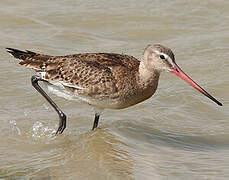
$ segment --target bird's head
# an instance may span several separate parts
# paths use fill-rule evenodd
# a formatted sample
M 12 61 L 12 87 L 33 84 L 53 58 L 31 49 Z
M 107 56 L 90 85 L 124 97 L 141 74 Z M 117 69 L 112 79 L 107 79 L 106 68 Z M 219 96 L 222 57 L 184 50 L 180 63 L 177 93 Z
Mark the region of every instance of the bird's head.
M 187 75 L 182 71 L 180 67 L 176 64 L 175 59 L 174 52 L 173 54 L 172 50 L 164 46 L 157 44 L 153 45 L 149 45 L 145 48 L 143 56 L 143 60 L 144 66 L 147 70 L 152 72 L 155 71 L 161 72 L 163 71 L 170 72 L 174 74 L 182 79 L 188 83 L 203 94 L 212 100 L 219 105 L 222 106 L 222 104 L 202 88 Z

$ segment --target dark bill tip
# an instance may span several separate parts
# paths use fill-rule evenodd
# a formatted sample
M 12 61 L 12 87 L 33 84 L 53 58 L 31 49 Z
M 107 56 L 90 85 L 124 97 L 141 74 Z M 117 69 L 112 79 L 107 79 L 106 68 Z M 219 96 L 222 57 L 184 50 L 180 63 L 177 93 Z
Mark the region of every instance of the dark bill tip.
M 200 92 L 213 101 L 218 105 L 221 106 L 223 106 L 223 104 L 217 100 L 201 87 L 195 82 L 186 74 L 182 71 L 178 65 L 174 62 L 174 65 L 173 70 L 172 68 L 170 72 L 174 73 L 176 75 L 185 81 Z

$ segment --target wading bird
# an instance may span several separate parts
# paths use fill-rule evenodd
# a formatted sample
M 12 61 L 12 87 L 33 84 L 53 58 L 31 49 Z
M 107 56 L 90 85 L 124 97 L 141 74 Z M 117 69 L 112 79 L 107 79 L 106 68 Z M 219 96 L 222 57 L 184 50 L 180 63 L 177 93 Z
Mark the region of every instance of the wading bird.
M 79 100 L 95 107 L 95 115 L 92 130 L 94 130 L 98 125 L 101 110 L 106 109 L 121 109 L 129 107 L 139 103 L 151 97 L 157 89 L 159 77 L 161 72 L 165 71 L 173 73 L 184 80 L 196 89 L 222 107 L 222 104 L 202 88 L 183 72 L 177 64 L 176 64 L 174 55 L 170 48 L 157 44 L 155 45 L 149 45 L 145 48 L 142 59 L 140 61 L 132 56 L 122 54 L 108 53 L 85 53 L 62 56 L 54 56 L 39 54 L 28 50 L 24 51 L 11 48 L 6 48 L 11 55 L 20 60 L 19 64 L 35 70 L 36 74 L 31 77 L 31 81 L 34 88 L 46 99 L 59 115 L 59 126 L 55 134 L 61 134 L 66 127 L 66 116 L 62 111 L 46 93 L 37 82 L 41 81 L 45 83 L 51 92 L 59 96 L 72 100 Z

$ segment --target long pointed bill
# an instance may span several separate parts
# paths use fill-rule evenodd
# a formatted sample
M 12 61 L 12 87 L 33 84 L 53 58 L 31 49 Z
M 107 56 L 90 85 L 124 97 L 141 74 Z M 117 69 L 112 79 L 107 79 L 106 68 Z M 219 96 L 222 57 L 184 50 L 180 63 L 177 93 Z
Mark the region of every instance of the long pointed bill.
M 222 103 L 221 103 L 212 96 L 202 88 L 187 75 L 185 74 L 175 62 L 174 63 L 173 61 L 174 65 L 173 69 L 172 69 L 169 71 L 173 73 L 188 83 L 203 94 L 209 98 L 220 106 L 222 106 Z

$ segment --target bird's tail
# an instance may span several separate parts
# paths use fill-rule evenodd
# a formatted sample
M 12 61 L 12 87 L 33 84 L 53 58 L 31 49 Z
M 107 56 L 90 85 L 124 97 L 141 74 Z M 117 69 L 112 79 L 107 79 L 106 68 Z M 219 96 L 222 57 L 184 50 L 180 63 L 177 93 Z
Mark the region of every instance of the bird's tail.
M 16 58 L 20 60 L 19 64 L 37 70 L 41 70 L 44 66 L 44 65 L 51 56 L 39 54 L 31 51 L 25 50 L 27 51 L 22 51 L 17 49 L 11 48 L 6 48 L 8 52 Z
M 16 58 L 21 60 L 25 60 L 32 57 L 36 55 L 37 54 L 31 51 L 25 50 L 27 51 L 22 51 L 17 49 L 11 48 L 5 48 L 7 49 L 7 53 L 8 52 L 14 56 Z

